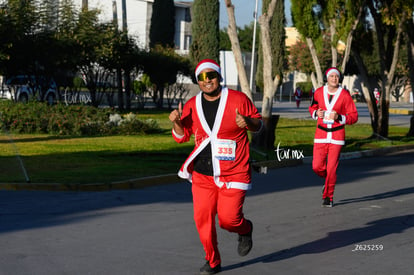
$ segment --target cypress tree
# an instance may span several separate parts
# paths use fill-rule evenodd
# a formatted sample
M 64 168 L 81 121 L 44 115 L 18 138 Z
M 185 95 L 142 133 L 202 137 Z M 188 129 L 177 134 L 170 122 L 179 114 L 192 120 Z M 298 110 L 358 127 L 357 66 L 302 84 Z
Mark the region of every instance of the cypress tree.
M 207 58 L 215 59 L 219 63 L 219 0 L 196 0 L 193 2 L 192 17 L 192 43 L 190 49 L 190 55 L 191 61 L 194 67 L 200 60 Z
M 272 50 L 273 62 L 272 66 L 273 76 L 279 75 L 282 77 L 285 66 L 285 40 L 286 36 L 285 29 L 285 25 L 284 4 L 284 0 L 278 0 L 275 11 L 275 13 L 272 19 L 271 26 L 271 38 Z
M 150 44 L 149 42 L 150 48 L 154 48 L 155 45 L 160 45 L 164 47 L 174 47 L 175 18 L 175 9 L 173 0 L 155 0 L 153 6 L 150 31 L 149 36 Z

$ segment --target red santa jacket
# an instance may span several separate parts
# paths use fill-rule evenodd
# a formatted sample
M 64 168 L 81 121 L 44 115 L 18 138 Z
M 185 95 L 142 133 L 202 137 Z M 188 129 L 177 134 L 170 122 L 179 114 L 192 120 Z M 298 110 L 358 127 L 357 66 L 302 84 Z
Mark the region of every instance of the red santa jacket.
M 249 159 L 249 142 L 247 133 L 247 129 L 240 128 L 236 123 L 236 107 L 240 114 L 248 117 L 261 119 L 261 116 L 249 98 L 241 92 L 223 88 L 213 128 L 214 129 L 210 130 L 202 108 L 202 91 L 193 97 L 184 105 L 181 120 L 184 130 L 184 135 L 180 136 L 173 129 L 172 134 L 175 140 L 179 143 L 187 142 L 194 133 L 195 139 L 195 147 L 183 165 L 178 173 L 180 177 L 191 181 L 193 169 L 193 162 L 197 155 L 207 146 L 211 146 L 214 179 L 217 186 L 222 187 L 225 183 L 228 188 L 233 188 L 247 190 L 251 188 L 251 171 Z
M 317 120 L 317 126 L 315 134 L 314 143 L 331 143 L 341 145 L 345 145 L 345 125 L 350 125 L 356 123 L 358 119 L 358 113 L 354 103 L 348 91 L 339 87 L 338 90 L 329 103 L 329 98 L 327 86 L 324 86 L 317 89 L 314 94 L 312 103 L 309 108 L 309 111 L 313 119 Z M 317 117 L 316 112 L 320 108 L 328 112 L 335 111 L 341 116 L 337 121 L 328 121 Z

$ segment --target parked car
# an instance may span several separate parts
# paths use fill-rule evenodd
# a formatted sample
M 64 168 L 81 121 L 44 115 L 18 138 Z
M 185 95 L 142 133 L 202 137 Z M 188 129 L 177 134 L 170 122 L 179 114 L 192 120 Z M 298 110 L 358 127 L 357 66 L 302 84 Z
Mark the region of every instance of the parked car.
M 41 101 L 45 101 L 51 104 L 56 103 L 58 93 L 57 86 L 55 82 L 52 78 L 47 78 L 42 76 L 26 75 L 17 75 L 6 78 L 6 81 L 2 85 L 2 97 L 13 100 L 17 102 L 22 102 L 24 103 L 29 101 L 29 99 L 35 99 Z

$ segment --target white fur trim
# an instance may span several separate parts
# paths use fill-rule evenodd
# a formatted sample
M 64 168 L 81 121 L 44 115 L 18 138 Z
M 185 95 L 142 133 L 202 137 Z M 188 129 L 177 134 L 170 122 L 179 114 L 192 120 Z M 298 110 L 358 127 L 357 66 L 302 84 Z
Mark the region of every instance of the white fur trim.
M 336 68 L 333 68 L 329 69 L 329 70 L 326 75 L 328 78 L 332 73 L 336 73 L 339 77 L 340 75 L 340 74 L 339 70 L 335 69 Z
M 197 79 L 198 76 L 201 72 L 202 71 L 209 68 L 214 70 L 220 74 L 221 76 L 221 71 L 220 67 L 213 63 L 209 62 L 207 62 L 200 64 L 197 68 L 195 74 Z

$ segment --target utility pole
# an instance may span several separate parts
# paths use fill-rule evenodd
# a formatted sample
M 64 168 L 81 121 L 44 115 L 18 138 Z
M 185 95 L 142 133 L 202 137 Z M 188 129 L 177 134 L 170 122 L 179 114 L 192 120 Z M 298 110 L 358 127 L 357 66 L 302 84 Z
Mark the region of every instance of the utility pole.
M 127 15 L 126 0 L 122 0 L 122 29 L 125 32 L 127 32 Z
M 124 85 L 126 100 L 126 109 L 129 110 L 131 106 L 131 84 L 130 69 L 126 67 L 124 67 Z M 128 34 L 127 17 L 127 13 L 126 0 L 122 0 L 122 21 L 123 39 L 125 39 L 125 43 L 128 44 Z
M 113 22 L 116 27 L 117 29 L 118 27 L 118 22 L 117 9 L 117 5 L 115 0 L 113 0 L 112 3 L 113 20 Z M 86 1 L 88 0 L 83 0 Z
M 119 65 L 119 63 L 116 69 L 117 81 L 117 86 L 118 95 L 117 97 L 119 111 L 124 109 L 123 90 L 122 71 Z M 117 5 L 116 0 L 113 0 L 112 3 L 113 16 L 113 20 L 116 30 L 114 31 L 118 32 L 118 18 Z
M 82 0 L 82 10 L 88 10 L 88 0 Z
M 253 80 L 255 57 L 255 48 L 256 32 L 257 16 L 258 4 L 258 0 L 256 0 L 255 10 L 254 15 L 254 24 L 253 33 L 252 52 L 251 59 L 250 84 L 250 90 L 253 97 Z

